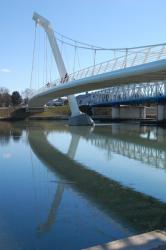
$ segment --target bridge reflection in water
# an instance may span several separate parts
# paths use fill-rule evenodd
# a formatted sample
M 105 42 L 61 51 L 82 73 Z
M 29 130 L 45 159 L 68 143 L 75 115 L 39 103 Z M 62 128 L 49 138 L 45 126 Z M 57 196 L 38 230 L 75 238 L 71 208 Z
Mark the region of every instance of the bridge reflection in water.
M 100 135 L 96 136 L 96 133 L 92 134 L 90 139 L 92 144 L 98 147 L 107 151 L 111 158 L 111 156 L 112 152 L 120 155 L 125 156 L 128 158 L 140 161 L 149 165 L 151 165 L 160 168 L 166 169 L 166 147 L 165 149 L 166 144 L 158 144 L 157 135 L 157 129 L 155 128 L 144 133 L 140 134 L 140 137 L 136 136 L 132 133 L 132 137 L 127 135 L 126 137 L 124 134 L 121 135 L 122 132 L 120 126 L 118 131 L 114 131 L 114 124 L 112 128 L 112 132 L 111 136 L 105 135 L 105 137 Z M 163 140 L 163 136 L 161 139 Z
M 166 208 L 165 197 L 160 201 L 156 194 L 151 193 L 151 191 L 143 190 L 141 186 L 137 191 L 130 187 L 126 186 L 97 170 L 89 168 L 88 164 L 81 161 L 81 163 L 76 160 L 75 154 L 78 148 L 81 140 L 85 140 L 91 144 L 107 152 L 108 158 L 111 158 L 114 153 L 136 160 L 143 163 L 148 163 L 149 166 L 160 168 L 164 176 L 166 176 L 165 169 L 165 161 L 166 147 L 163 137 L 164 130 L 154 128 L 131 126 L 131 129 L 128 125 L 124 126 L 114 124 L 111 126 L 98 126 L 93 129 L 83 127 L 79 128 L 67 127 L 62 124 L 61 123 L 38 123 L 38 127 L 29 126 L 28 138 L 31 148 L 38 158 L 53 172 L 65 179 L 70 186 L 89 200 L 96 206 L 126 227 L 135 232 L 141 232 L 150 231 L 154 229 L 162 229 L 166 227 Z M 56 212 L 62 198 L 64 189 L 63 182 L 59 184 L 47 218 L 45 222 L 39 226 L 38 233 L 43 233 L 49 231 L 55 222 Z M 48 139 L 50 132 L 58 133 L 62 132 L 71 135 L 72 139 L 67 154 L 64 153 L 50 143 Z M 152 186 L 154 182 L 154 175 L 151 182 Z M 131 166 L 132 169 L 136 166 Z M 156 172 L 156 179 L 158 177 Z M 162 188 L 165 189 L 164 185 Z

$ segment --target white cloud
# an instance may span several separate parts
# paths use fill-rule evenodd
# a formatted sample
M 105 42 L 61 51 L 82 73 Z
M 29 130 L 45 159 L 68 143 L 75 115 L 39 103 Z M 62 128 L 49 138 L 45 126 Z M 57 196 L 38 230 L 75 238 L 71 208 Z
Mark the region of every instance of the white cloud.
M 11 73 L 11 70 L 7 68 L 2 68 L 1 67 L 0 72 L 5 73 Z

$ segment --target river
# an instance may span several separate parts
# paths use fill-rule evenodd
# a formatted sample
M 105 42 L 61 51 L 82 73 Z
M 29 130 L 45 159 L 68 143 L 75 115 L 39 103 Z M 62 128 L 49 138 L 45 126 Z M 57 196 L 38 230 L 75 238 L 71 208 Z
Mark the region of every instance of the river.
M 1 199 L 0 206 L 0 249 L 51 250 L 76 250 L 112 241 L 132 235 L 157 229 L 166 229 L 166 129 L 153 126 L 141 126 L 137 124 L 98 124 L 94 127 L 68 127 L 65 122 L 45 122 L 28 122 L 0 123 L 0 195 Z

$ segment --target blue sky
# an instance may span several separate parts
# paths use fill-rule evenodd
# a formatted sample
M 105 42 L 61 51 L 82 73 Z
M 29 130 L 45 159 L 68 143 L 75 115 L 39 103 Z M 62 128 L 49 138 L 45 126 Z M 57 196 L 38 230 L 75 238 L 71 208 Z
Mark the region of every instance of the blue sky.
M 166 0 L 78 0 L 10 0 L 1 1 L 0 16 L 0 32 L 0 86 L 7 87 L 10 91 L 17 90 L 21 91 L 28 87 L 30 83 L 30 74 L 31 70 L 32 54 L 34 35 L 34 23 L 32 20 L 33 11 L 36 11 L 50 20 L 56 30 L 66 35 L 75 39 L 104 47 L 128 47 L 132 46 L 166 42 L 166 22 L 165 20 Z M 82 57 L 82 52 L 80 52 L 82 59 L 82 65 L 90 64 L 89 58 L 93 56 L 85 53 Z M 68 64 L 72 65 L 73 61 L 72 52 L 68 52 Z M 99 54 L 98 60 L 103 59 Z M 41 57 L 42 59 L 42 51 L 40 51 Z

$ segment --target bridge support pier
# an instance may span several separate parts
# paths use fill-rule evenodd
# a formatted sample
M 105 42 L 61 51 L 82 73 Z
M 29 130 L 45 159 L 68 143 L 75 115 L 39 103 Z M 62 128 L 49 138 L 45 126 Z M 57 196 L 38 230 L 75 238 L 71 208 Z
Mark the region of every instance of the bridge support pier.
M 120 119 L 120 106 L 115 106 L 117 107 L 112 107 L 112 119 Z
M 166 120 L 166 105 L 164 104 L 160 104 L 158 105 L 157 106 L 157 121 L 162 121 Z
M 68 99 L 71 112 L 71 117 L 69 119 L 69 125 L 72 126 L 93 126 L 94 124 L 94 122 L 91 118 L 91 117 L 84 113 L 82 113 L 79 109 L 78 104 L 74 95 L 70 95 L 72 96 L 68 96 Z
M 145 119 L 146 117 L 146 109 L 145 107 L 133 106 L 115 106 L 117 107 L 112 107 L 112 119 L 116 119 L 128 120 L 139 119 L 137 120 L 141 119 Z
M 94 121 L 86 114 L 84 113 L 80 113 L 80 114 L 75 116 L 71 116 L 69 119 L 69 122 L 68 122 L 70 126 L 92 126 L 94 125 Z

